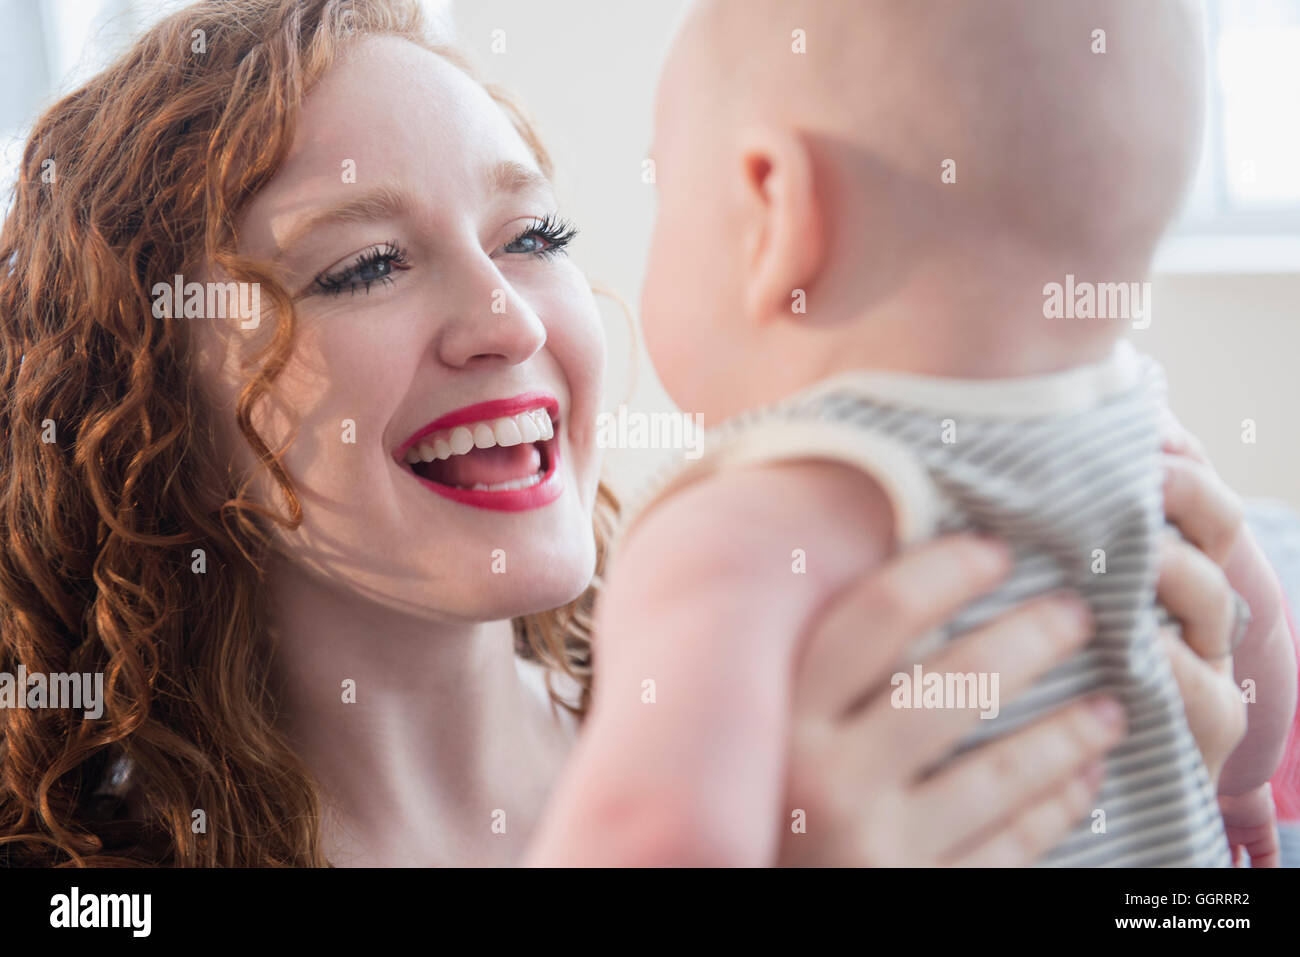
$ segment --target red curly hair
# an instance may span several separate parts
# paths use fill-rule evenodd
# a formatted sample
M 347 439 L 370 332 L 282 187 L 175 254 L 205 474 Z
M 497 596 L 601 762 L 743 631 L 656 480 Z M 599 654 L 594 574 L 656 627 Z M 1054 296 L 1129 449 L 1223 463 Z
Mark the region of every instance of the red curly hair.
M 318 786 L 273 723 L 275 703 L 265 680 L 273 658 L 262 573 L 272 521 L 296 529 L 302 512 L 288 472 L 251 425 L 253 409 L 272 387 L 292 351 L 294 320 L 291 298 L 267 266 L 237 255 L 236 218 L 285 161 L 303 97 L 349 43 L 369 34 L 402 36 L 467 67 L 454 53 L 429 41 L 415 0 L 209 0 L 181 10 L 152 28 L 115 64 L 54 105 L 37 122 L 26 145 L 10 211 L 0 232 L 0 346 L 3 381 L 0 432 L 8 446 L 0 472 L 0 670 L 104 674 L 104 715 L 99 721 L 62 709 L 0 709 L 0 865 L 323 865 Z M 191 373 L 185 322 L 152 315 L 149 277 L 170 276 L 201 262 L 215 263 L 235 280 L 259 282 L 278 323 L 237 406 L 237 427 L 285 495 L 287 517 L 246 497 L 250 476 L 235 477 L 214 446 L 212 422 Z M 593 587 L 567 607 L 515 621 L 516 650 L 579 682 L 581 716 L 589 698 L 591 605 L 618 503 L 602 483 L 593 523 L 599 554 Z M 513 119 L 549 176 L 549 160 L 525 118 L 501 92 L 487 88 Z M 200 544 L 216 574 L 189 575 L 190 550 Z M 207 833 L 191 829 L 195 809 L 206 812 Z M 200 28 L 207 49 L 193 53 Z

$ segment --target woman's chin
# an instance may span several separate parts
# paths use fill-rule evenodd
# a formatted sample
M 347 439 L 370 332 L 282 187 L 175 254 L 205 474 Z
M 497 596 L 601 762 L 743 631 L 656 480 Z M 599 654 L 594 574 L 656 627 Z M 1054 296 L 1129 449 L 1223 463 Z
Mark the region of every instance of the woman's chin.
M 482 577 L 476 582 L 465 582 L 463 590 L 458 589 L 461 606 L 458 617 L 470 620 L 486 621 L 510 619 L 547 612 L 563 606 L 580 597 L 591 584 L 595 564 L 594 549 L 590 555 L 573 556 L 571 560 L 553 560 L 541 566 L 531 566 L 528 571 L 514 571 L 507 563 L 499 566 L 502 570 Z M 446 609 L 449 603 L 438 602 L 440 608 Z
M 507 598 L 504 604 L 509 606 L 507 612 L 497 617 L 510 618 L 546 612 L 563 606 L 579 598 L 591 584 L 594 568 L 594 559 L 592 563 L 548 575 L 545 580 L 531 583 Z

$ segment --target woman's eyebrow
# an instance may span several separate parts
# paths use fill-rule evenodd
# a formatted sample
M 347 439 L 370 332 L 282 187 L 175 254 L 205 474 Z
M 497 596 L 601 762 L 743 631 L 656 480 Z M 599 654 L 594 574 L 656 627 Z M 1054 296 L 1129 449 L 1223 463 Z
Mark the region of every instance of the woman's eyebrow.
M 553 187 L 549 179 L 536 169 L 516 161 L 503 161 L 489 168 L 487 180 L 490 192 L 522 193 L 532 190 L 542 190 L 551 191 Z
M 344 223 L 362 223 L 397 217 L 415 206 L 415 199 L 407 192 L 392 185 L 381 185 L 371 189 L 359 196 L 309 214 L 293 223 L 286 232 L 285 237 L 277 243 L 280 251 L 275 258 L 282 259 L 298 242 L 311 233 L 328 226 Z
M 275 259 L 283 259 L 294 246 L 306 236 L 324 227 L 344 223 L 361 223 L 396 217 L 413 208 L 417 202 L 410 193 L 396 186 L 381 184 L 357 197 L 309 214 L 292 224 L 288 229 L 284 238 L 276 243 L 280 250 Z M 549 179 L 536 169 L 515 161 L 503 161 L 488 168 L 487 183 L 492 192 L 522 193 L 534 190 L 552 191 L 553 187 Z

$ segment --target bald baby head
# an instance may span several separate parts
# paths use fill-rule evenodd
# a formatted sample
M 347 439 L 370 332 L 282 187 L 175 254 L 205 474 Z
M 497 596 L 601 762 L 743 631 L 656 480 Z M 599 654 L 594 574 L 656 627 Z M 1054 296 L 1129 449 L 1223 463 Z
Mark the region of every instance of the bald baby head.
M 753 122 L 785 124 L 850 145 L 859 154 L 861 174 L 885 169 L 925 189 L 946 190 L 928 214 L 946 234 L 996 232 L 1011 243 L 1104 268 L 1147 256 L 1178 206 L 1196 154 L 1200 125 L 1203 50 L 1197 6 L 1190 0 L 979 0 L 700 0 L 683 28 L 674 56 L 695 81 L 691 93 L 714 127 L 738 129 Z

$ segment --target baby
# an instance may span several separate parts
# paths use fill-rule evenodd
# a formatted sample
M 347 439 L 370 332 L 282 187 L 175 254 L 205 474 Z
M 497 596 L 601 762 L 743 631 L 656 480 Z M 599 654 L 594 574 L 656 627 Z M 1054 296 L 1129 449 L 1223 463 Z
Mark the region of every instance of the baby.
M 598 610 L 595 701 L 569 786 L 586 791 L 625 862 L 658 863 L 658 844 L 637 835 L 671 835 L 672 852 L 705 864 L 768 864 L 792 809 L 781 807 L 791 668 L 799 633 L 826 598 L 913 542 L 940 533 L 976 529 L 1010 542 L 1017 560 L 1009 580 L 899 665 L 895 706 L 979 707 L 988 719 L 963 748 L 1006 733 L 1082 695 L 1107 691 L 1125 705 L 1127 737 L 1110 755 L 1095 811 L 1042 860 L 1057 865 L 1227 865 L 1224 823 L 1158 638 L 1154 587 L 1163 535 L 1161 446 L 1166 413 L 1160 369 L 1119 337 L 1152 322 L 1143 281 L 1155 244 L 1180 203 L 1199 139 L 1202 42 L 1194 7 L 1180 0 L 1106 0 L 1085 4 L 1028 0 L 703 0 L 682 29 L 661 78 L 654 143 L 660 207 L 643 302 L 647 344 L 663 382 L 681 408 L 727 424 L 708 437 L 704 457 L 662 477 L 626 519 Z M 1085 596 L 1096 632 L 1088 647 L 1013 702 L 947 700 L 962 686 L 912 669 L 932 647 L 1038 594 L 1066 587 Z M 1274 601 L 1256 605 L 1256 622 L 1234 657 L 1238 682 L 1254 682 L 1247 736 L 1220 779 L 1220 793 L 1238 796 L 1236 829 L 1271 825 L 1267 789 L 1295 706 L 1294 659 Z M 1243 593 L 1269 595 L 1269 571 L 1256 562 Z

